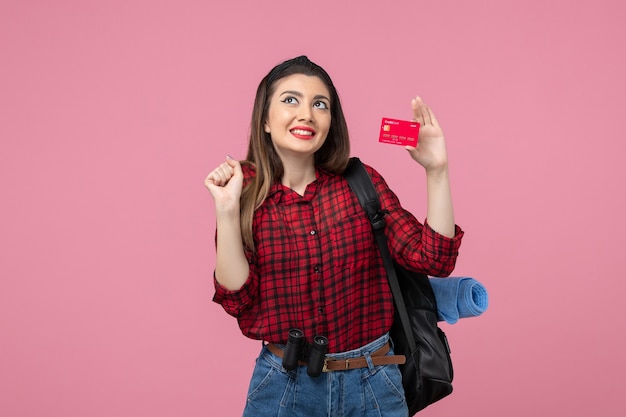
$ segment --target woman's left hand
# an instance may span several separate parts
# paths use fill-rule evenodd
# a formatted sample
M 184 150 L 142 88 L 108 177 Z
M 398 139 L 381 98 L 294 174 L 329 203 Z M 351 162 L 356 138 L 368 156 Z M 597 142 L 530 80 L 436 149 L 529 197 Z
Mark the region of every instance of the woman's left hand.
M 408 146 L 405 147 L 413 159 L 425 168 L 426 171 L 446 170 L 448 163 L 448 159 L 443 130 L 440 126 L 432 111 L 423 101 L 420 97 L 415 97 L 411 103 L 414 116 L 414 120 L 420 124 L 418 139 L 418 143 L 416 147 Z

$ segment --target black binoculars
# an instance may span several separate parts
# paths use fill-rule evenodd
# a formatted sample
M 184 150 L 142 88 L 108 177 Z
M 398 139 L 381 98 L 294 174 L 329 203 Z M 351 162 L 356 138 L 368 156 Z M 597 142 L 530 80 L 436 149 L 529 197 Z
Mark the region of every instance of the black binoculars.
M 283 368 L 289 371 L 296 369 L 298 362 L 301 358 L 307 362 L 307 374 L 312 377 L 318 377 L 321 373 L 324 365 L 325 355 L 328 349 L 328 339 L 324 336 L 315 336 L 312 344 L 305 343 L 304 333 L 298 329 L 290 329 L 288 339 L 284 352 L 282 364 Z

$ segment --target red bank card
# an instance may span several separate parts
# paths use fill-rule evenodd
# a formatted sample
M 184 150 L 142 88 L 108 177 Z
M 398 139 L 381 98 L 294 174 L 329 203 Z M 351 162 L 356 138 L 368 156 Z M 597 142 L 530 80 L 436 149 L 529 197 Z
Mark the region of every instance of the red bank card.
M 419 123 L 415 121 L 409 121 L 387 118 L 383 118 L 381 124 L 379 142 L 400 145 L 405 145 L 416 146 L 419 132 Z

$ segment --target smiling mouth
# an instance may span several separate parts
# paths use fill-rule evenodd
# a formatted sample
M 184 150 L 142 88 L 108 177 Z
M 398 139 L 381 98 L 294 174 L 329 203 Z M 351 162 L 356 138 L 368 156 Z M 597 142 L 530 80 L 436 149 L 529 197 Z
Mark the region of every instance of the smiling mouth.
M 293 134 L 303 136 L 313 136 L 314 134 L 314 132 L 309 130 L 299 129 L 296 128 L 289 131 Z
M 295 128 L 290 130 L 290 132 L 293 136 L 306 139 L 311 138 L 315 135 L 315 132 L 311 130 L 305 129 Z

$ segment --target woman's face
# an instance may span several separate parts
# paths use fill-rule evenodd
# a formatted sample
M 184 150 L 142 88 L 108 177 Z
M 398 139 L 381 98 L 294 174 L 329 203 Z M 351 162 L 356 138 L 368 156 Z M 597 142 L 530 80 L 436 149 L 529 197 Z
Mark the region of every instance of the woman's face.
M 293 74 L 277 81 L 274 92 L 270 99 L 268 114 L 264 124 L 264 131 L 270 135 L 276 151 L 281 159 L 292 157 L 312 156 L 324 144 L 330 128 L 331 118 L 330 103 L 331 103 L 329 90 L 319 77 L 300 74 Z

